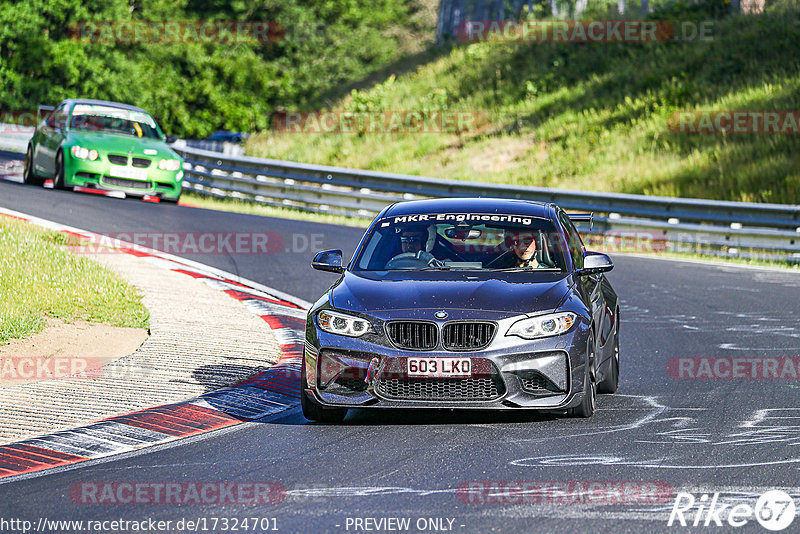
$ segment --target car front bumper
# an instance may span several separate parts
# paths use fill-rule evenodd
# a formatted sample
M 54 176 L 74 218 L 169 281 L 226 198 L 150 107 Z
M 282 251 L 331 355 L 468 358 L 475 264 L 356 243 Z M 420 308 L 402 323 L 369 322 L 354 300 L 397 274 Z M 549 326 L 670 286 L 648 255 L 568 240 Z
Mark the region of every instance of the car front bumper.
M 93 161 L 78 159 L 70 154 L 65 158 L 65 185 L 76 187 L 83 187 L 107 191 L 120 191 L 130 196 L 157 196 L 163 198 L 176 199 L 181 196 L 182 186 L 182 181 L 176 178 L 184 171 L 166 171 L 156 168 L 154 162 L 146 171 L 146 178 L 142 179 L 123 178 L 114 176 L 112 170 L 119 167 L 100 159 Z M 123 170 L 135 168 L 122 166 Z
M 437 350 L 423 351 L 397 349 L 386 343 L 328 334 L 309 322 L 304 353 L 306 394 L 322 406 L 357 408 L 440 408 L 561 410 L 577 406 L 582 401 L 588 337 L 590 329 L 587 322 L 579 319 L 570 331 L 561 335 L 535 340 L 504 336 L 509 323 L 501 322 L 494 340 L 486 349 L 471 352 Z M 467 358 L 472 358 L 473 378 L 408 378 L 406 370 L 407 358 Z

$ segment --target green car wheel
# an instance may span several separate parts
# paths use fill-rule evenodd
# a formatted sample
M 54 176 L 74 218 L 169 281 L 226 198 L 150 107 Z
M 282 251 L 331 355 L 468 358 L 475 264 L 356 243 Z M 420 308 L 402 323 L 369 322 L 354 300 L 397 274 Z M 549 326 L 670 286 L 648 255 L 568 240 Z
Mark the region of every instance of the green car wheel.
M 53 185 L 54 189 L 58 189 L 62 190 L 66 189 L 65 182 L 65 171 L 63 151 L 59 151 L 56 157 L 55 164 L 55 173 L 53 179 Z
M 29 145 L 27 148 L 24 164 L 23 179 L 24 183 L 31 185 L 36 185 L 41 186 L 44 181 L 41 177 L 35 174 L 33 170 L 32 155 L 32 147 Z

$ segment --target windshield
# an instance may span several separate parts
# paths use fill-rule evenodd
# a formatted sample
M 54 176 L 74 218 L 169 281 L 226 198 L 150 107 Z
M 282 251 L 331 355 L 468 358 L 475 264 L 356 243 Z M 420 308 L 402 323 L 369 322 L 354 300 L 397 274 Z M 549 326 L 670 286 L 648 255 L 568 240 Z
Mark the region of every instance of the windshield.
M 365 241 L 354 262 L 353 271 L 436 270 L 448 270 L 457 269 L 491 271 L 545 270 L 566 272 L 562 242 L 550 220 L 527 216 L 496 214 L 428 214 L 385 218 L 379 221 Z
M 111 107 L 88 105 L 76 105 L 72 112 L 70 128 L 76 130 L 102 132 L 130 135 L 136 137 L 160 139 L 161 137 L 154 120 L 150 115 L 139 111 Z

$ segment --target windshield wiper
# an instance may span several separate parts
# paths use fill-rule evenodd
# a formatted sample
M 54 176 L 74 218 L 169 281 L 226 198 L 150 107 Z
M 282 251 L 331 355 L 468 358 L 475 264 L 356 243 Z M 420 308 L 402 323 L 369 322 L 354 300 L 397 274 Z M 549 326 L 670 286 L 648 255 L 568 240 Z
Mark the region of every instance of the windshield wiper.
M 424 271 L 447 270 L 451 270 L 453 268 L 450 266 L 444 265 L 442 266 L 437 266 L 439 267 L 434 266 L 424 267 L 426 268 L 415 269 L 413 270 Z

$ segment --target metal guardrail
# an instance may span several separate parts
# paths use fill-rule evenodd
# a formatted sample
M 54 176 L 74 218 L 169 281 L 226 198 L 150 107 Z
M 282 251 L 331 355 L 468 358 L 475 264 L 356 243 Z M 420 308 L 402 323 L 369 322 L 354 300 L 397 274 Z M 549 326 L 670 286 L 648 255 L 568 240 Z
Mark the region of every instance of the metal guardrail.
M 553 202 L 568 210 L 597 212 L 593 229 L 579 227 L 587 239 L 601 247 L 637 251 L 701 251 L 705 254 L 746 257 L 755 257 L 800 263 L 800 205 L 748 203 L 610 193 L 589 192 L 441 179 L 308 164 L 214 152 L 187 146 L 179 140 L 172 147 L 186 159 L 184 187 L 203 195 L 241 200 L 270 206 L 291 208 L 305 211 L 371 218 L 388 204 L 401 200 L 441 197 L 490 197 L 524 199 Z M 24 153 L 31 132 L 0 135 L 0 149 Z
M 579 191 L 442 179 L 300 163 L 270 159 L 228 155 L 184 146 L 174 148 L 186 159 L 184 187 L 202 194 L 222 198 L 233 198 L 265 205 L 290 208 L 319 213 L 372 217 L 388 204 L 401 200 L 443 197 L 488 197 L 535 200 L 555 203 L 568 210 L 596 212 L 604 215 L 596 217 L 594 233 L 629 240 L 634 237 L 641 247 L 665 245 L 674 250 L 708 249 L 717 254 L 744 256 L 754 255 L 748 248 L 769 252 L 756 254 L 762 257 L 800 262 L 800 205 L 765 204 Z
M 207 140 L 179 139 L 171 146 L 175 149 L 182 147 L 198 148 L 204 150 L 215 152 L 220 152 L 226 155 L 235 156 L 244 156 L 244 145 L 241 143 L 236 143 L 227 141 Z

